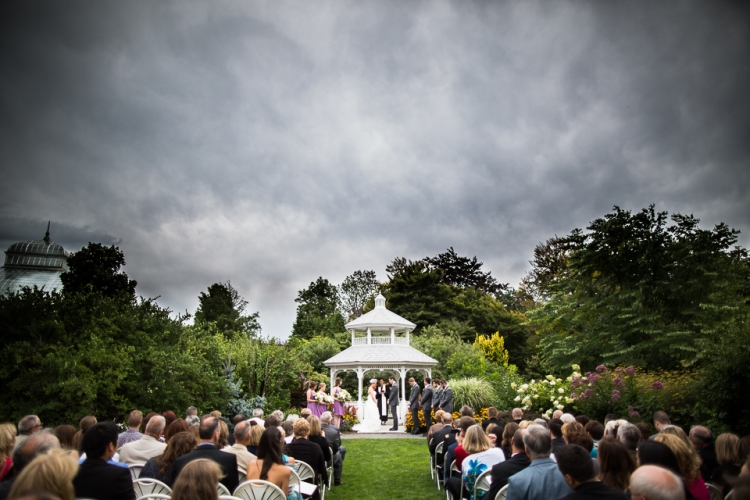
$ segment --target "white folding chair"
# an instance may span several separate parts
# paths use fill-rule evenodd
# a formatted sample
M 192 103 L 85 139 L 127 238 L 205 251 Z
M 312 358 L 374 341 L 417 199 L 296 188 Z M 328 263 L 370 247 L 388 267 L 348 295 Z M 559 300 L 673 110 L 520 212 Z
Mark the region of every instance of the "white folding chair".
M 447 477 L 449 478 L 453 476 L 453 472 L 459 472 L 459 474 L 461 474 L 461 487 L 459 491 L 462 492 L 463 490 L 463 476 L 458 469 L 455 459 L 454 462 L 453 460 L 449 469 L 449 473 Z M 451 500 L 451 495 L 450 491 L 446 489 L 446 500 Z M 455 500 L 461 500 L 461 496 L 458 497 L 460 498 Z
M 240 477 L 241 478 L 246 478 L 247 474 L 247 471 L 241 467 L 239 465 L 237 469 Z M 243 480 L 239 481 L 242 482 L 242 481 Z
M 333 472 L 334 460 L 334 456 L 332 448 L 329 447 L 330 455 L 331 456 L 330 463 L 327 464 L 327 473 L 328 477 L 327 488 L 329 488 L 330 489 L 333 483 Z
M 506 485 L 501 488 L 498 492 L 494 500 L 506 500 L 508 487 L 507 483 Z
M 435 453 L 435 477 L 438 491 L 440 489 L 443 482 L 442 476 L 443 468 L 444 467 L 442 463 L 438 463 L 438 459 L 442 454 L 443 447 L 445 442 L 441 442 L 436 446 Z
M 430 457 L 430 467 L 431 479 L 434 480 L 435 470 L 435 455 L 431 454 Z M 433 439 L 431 438 L 428 444 L 428 447 L 432 445 L 432 443 Z
M 317 484 L 314 471 L 312 467 L 304 461 L 296 460 L 295 465 L 297 465 L 297 474 L 300 480 L 312 483 Z
M 231 496 L 233 492 L 230 492 L 226 486 L 221 483 L 218 483 L 217 489 L 220 496 L 222 495 L 226 495 Z
M 132 482 L 136 497 L 148 496 L 152 494 L 158 494 L 171 495 L 171 489 L 169 486 L 162 482 L 152 478 L 139 478 Z
M 706 486 L 709 492 L 710 498 L 710 500 L 723 500 L 723 496 L 721 492 L 715 485 L 710 483 L 706 483 Z
M 144 463 L 140 463 L 138 464 L 133 464 L 128 466 L 131 475 L 131 479 L 134 481 L 139 478 L 141 470 L 142 470 L 145 464 Z
M 260 480 L 250 480 L 242 483 L 235 490 L 233 496 L 243 500 L 286 500 L 286 496 L 279 487 L 268 481 Z
M 234 496 L 220 495 L 219 498 L 221 500 L 244 500 Z
M 149 494 L 137 498 L 136 500 L 170 500 L 170 496 L 169 495 L 161 494 Z
M 489 480 L 491 476 L 491 470 L 487 470 L 478 476 L 475 481 L 473 490 L 471 498 L 476 499 L 477 497 L 477 493 L 481 491 L 485 492 L 489 491 L 490 485 Z

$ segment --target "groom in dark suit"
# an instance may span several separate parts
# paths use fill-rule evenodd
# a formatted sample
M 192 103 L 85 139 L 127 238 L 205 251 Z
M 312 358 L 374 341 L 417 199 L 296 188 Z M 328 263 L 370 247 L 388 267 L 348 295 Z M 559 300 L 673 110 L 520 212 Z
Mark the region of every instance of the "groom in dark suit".
M 393 427 L 388 430 L 390 431 L 398 431 L 398 414 L 397 414 L 399 402 L 398 389 L 398 385 L 395 380 L 394 376 L 390 376 L 389 381 L 391 385 L 391 389 L 390 394 L 388 398 L 388 402 L 391 409 L 393 420 Z
M 412 415 L 413 427 L 414 428 L 411 434 L 419 436 L 421 427 L 419 418 L 420 398 L 420 389 L 414 378 L 410 378 L 409 381 L 411 388 L 409 401 L 410 405 L 410 410 Z

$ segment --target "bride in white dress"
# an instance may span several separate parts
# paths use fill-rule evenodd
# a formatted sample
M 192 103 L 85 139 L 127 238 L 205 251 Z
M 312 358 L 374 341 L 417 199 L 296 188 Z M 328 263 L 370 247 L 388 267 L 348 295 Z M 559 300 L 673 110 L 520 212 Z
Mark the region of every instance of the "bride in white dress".
M 380 431 L 381 427 L 380 414 L 376 402 L 376 379 L 370 379 L 370 386 L 368 389 L 368 397 L 365 405 L 364 414 L 364 421 L 361 430 L 364 431 Z

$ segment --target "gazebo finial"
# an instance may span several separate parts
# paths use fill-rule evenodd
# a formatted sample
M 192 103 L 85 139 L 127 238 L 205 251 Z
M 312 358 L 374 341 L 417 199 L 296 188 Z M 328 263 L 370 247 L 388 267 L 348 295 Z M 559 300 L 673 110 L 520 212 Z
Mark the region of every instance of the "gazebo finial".
M 378 295 L 375 299 L 375 307 L 378 308 L 385 308 L 385 304 L 386 300 L 384 296 L 382 294 L 378 294 Z
M 50 236 L 50 231 L 49 233 L 50 227 L 50 222 L 52 221 L 48 221 L 48 225 L 47 230 L 43 239 L 43 242 L 44 240 L 46 244 L 50 244 L 51 241 Z

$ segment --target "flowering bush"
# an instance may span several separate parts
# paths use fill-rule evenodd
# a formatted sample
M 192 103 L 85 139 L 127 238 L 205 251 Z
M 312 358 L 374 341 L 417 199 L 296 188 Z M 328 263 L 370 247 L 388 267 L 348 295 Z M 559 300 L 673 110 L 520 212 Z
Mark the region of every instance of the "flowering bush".
M 566 381 L 560 378 L 556 378 L 552 375 L 546 375 L 545 379 L 537 380 L 532 379 L 529 383 L 519 384 L 511 383 L 511 388 L 515 389 L 517 394 L 514 400 L 523 410 L 538 411 L 545 418 L 549 419 L 555 410 L 562 410 L 565 405 L 573 402 L 570 393 L 570 381 L 580 376 L 576 370 Z
M 473 418 L 477 423 L 481 424 L 482 421 L 489 418 L 488 409 L 486 407 L 481 409 L 479 413 L 475 413 Z M 406 420 L 404 424 L 406 431 L 412 431 L 414 427 L 410 410 L 406 416 Z M 425 424 L 424 418 L 421 409 L 419 413 L 420 425 L 423 428 L 428 428 L 431 426 Z M 460 418 L 460 413 L 455 410 L 452 414 L 453 420 Z M 434 419 L 434 411 L 432 414 Z
M 357 416 L 356 417 L 357 410 L 356 406 L 346 405 L 345 408 L 345 412 L 342 418 L 340 425 L 340 431 L 344 432 L 348 432 L 352 430 L 353 426 L 359 422 Z

